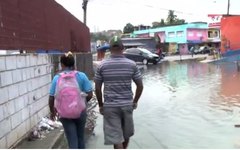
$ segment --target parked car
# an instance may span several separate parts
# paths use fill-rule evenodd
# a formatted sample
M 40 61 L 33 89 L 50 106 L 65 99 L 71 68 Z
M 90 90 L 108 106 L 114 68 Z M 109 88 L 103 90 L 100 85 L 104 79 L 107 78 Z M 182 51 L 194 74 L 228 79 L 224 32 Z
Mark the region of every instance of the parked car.
M 144 48 L 128 48 L 130 49 L 126 49 L 123 53 L 124 54 L 126 58 L 130 59 L 136 62 L 141 62 L 146 65 L 149 63 L 157 64 L 160 60 L 159 56 Z
M 210 48 L 207 46 L 200 46 L 199 48 L 193 47 L 191 47 L 190 52 L 192 52 L 193 50 L 194 54 L 209 54 L 210 52 Z
M 203 54 L 207 54 L 208 53 L 209 55 L 210 51 L 210 48 L 207 46 L 201 46 L 199 49 L 199 53 Z

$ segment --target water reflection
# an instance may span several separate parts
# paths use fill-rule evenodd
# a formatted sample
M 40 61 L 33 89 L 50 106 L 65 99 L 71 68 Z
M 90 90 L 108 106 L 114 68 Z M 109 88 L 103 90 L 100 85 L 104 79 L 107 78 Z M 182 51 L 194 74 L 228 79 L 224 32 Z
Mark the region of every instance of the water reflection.
M 144 67 L 142 71 L 145 85 L 144 92 L 138 109 L 135 114 L 136 132 L 134 139 L 136 143 L 140 140 L 148 138 L 139 144 L 144 148 L 240 148 L 240 141 L 240 128 L 235 128 L 234 124 L 240 124 L 240 118 L 239 114 L 240 108 L 240 72 L 238 72 L 236 66 L 230 63 L 218 65 L 212 64 L 203 64 L 196 61 L 183 61 L 179 62 L 166 62 L 156 65 L 151 65 Z

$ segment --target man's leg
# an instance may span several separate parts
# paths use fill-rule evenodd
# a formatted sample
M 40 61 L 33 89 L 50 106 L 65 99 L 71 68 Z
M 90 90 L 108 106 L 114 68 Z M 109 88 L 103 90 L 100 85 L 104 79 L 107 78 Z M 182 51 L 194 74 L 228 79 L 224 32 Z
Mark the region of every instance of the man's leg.
M 125 140 L 122 145 L 123 145 L 123 149 L 127 149 L 129 141 L 129 137 L 128 139 L 125 139 Z
M 112 146 L 116 149 L 123 149 L 123 145 L 122 142 L 124 142 L 124 139 L 122 131 L 121 120 L 121 112 L 120 108 L 116 107 L 106 107 L 103 109 L 104 121 L 104 126 L 103 124 L 104 130 L 104 144 L 107 145 L 114 145 Z
M 123 117 L 122 122 L 122 126 L 124 138 L 123 147 L 125 149 L 127 149 L 129 142 L 130 137 L 134 134 L 134 129 L 133 114 L 133 106 L 125 106 L 127 107 L 122 107 Z
M 115 144 L 114 147 L 114 149 L 124 149 L 123 144 Z

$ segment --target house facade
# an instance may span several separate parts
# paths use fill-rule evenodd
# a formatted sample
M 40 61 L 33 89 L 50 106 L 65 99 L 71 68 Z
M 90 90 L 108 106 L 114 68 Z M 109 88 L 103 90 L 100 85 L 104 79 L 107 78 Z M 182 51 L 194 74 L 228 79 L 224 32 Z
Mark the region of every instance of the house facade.
M 185 54 L 189 53 L 189 50 L 191 46 L 200 45 L 205 43 L 208 39 L 208 24 L 203 22 L 195 22 L 197 23 L 192 23 L 180 25 L 161 27 L 157 28 L 138 31 L 134 31 L 133 33 L 134 37 L 152 37 L 157 36 L 161 39 L 161 43 L 165 43 L 169 45 L 167 50 L 169 53 L 173 53 L 180 52 L 181 54 Z
M 220 31 L 221 25 L 221 19 L 223 15 L 221 14 L 209 14 L 208 17 L 209 17 L 208 26 L 209 30 L 208 28 L 208 42 L 211 47 L 219 49 L 220 48 L 221 38 L 221 29 Z

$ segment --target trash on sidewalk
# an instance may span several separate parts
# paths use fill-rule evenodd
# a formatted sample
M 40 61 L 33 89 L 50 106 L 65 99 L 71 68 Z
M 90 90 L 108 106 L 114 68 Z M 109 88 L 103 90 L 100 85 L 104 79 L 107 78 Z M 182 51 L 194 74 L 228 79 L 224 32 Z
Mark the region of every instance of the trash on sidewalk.
M 33 140 L 45 138 L 44 134 L 48 133 L 56 128 L 58 128 L 62 126 L 61 122 L 57 121 L 53 121 L 50 119 L 46 117 L 43 117 L 42 119 L 37 126 L 33 128 L 33 130 L 29 133 L 28 138 L 29 141 L 33 141 Z
M 42 139 L 45 138 L 45 135 L 50 132 L 54 130 L 55 129 L 62 127 L 62 124 L 59 120 L 58 122 L 58 118 L 54 119 L 57 121 L 54 121 L 47 117 L 43 117 L 39 123 L 32 129 L 28 136 L 28 141 L 33 141 L 38 139 Z M 96 109 L 98 103 L 96 97 L 94 93 L 92 100 L 87 103 L 87 114 L 88 116 L 86 121 L 86 125 L 85 127 L 89 134 L 90 133 L 92 134 L 90 135 L 94 135 L 94 129 L 96 125 L 97 113 L 95 109 Z

